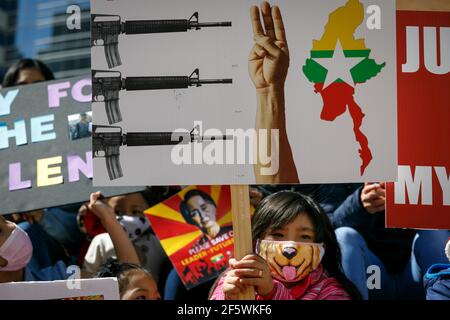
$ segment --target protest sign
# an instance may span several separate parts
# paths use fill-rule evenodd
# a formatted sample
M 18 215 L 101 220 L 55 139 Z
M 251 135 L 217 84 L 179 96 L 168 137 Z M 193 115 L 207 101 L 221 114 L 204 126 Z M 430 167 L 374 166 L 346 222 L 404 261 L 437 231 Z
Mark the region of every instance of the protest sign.
M 163 202 L 149 209 L 145 212 L 156 234 L 160 240 L 161 244 L 177 271 L 182 281 L 188 289 L 214 278 L 227 267 L 229 258 L 233 255 L 234 243 L 232 226 L 231 203 L 229 186 L 190 186 Z
M 85 279 L 53 281 L 25 282 L 0 283 L 0 300 L 120 300 L 118 284 L 116 278 L 98 278 L 96 279 Z
M 117 126 L 111 140 L 106 141 L 103 134 L 97 139 L 99 148 L 112 150 L 109 162 L 102 158 L 94 158 L 94 185 L 105 186 L 143 185 L 149 182 L 156 185 L 287 183 L 320 183 L 395 180 L 397 175 L 396 80 L 395 29 L 395 1 L 364 0 L 278 1 L 271 3 L 278 6 L 277 28 L 282 16 L 285 32 L 267 33 L 271 41 L 278 35 L 278 58 L 270 60 L 269 56 L 255 51 L 255 37 L 265 33 L 262 18 L 259 26 L 254 18 L 259 13 L 250 7 L 261 4 L 252 0 L 229 2 L 217 0 L 113 1 L 91 1 L 92 14 L 92 58 L 94 98 L 101 101 L 93 104 L 95 125 Z M 170 133 L 177 130 L 184 131 L 183 144 L 173 145 Z M 202 135 L 226 139 L 212 142 L 204 141 Z M 281 76 L 271 78 L 268 69 Z
M 15 213 L 89 200 L 90 193 L 100 189 L 92 187 L 92 153 L 91 130 L 92 117 L 91 108 L 91 80 L 89 76 L 66 79 L 8 88 L 0 90 L 0 194 L 3 198 L 0 202 L 0 214 Z M 143 188 L 100 188 L 105 196 L 137 191 Z
M 411 2 L 410 6 L 404 1 L 400 1 L 401 8 L 406 10 L 410 8 L 415 11 L 397 11 L 398 67 L 398 107 L 399 153 L 398 182 L 387 184 L 386 211 L 387 227 L 429 229 L 450 229 L 450 150 L 449 145 L 450 125 L 450 8 L 447 1 Z M 439 12 L 439 7 L 446 11 Z M 434 11 L 424 11 L 430 9 Z

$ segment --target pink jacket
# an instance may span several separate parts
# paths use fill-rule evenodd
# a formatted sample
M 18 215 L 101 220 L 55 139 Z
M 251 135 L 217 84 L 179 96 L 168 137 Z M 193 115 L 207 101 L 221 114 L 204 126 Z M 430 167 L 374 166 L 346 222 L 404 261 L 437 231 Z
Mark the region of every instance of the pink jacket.
M 257 294 L 256 299 L 259 300 L 351 300 L 350 296 L 335 278 L 329 277 L 321 265 L 315 270 L 309 276 L 300 282 L 288 287 L 287 287 L 281 282 L 273 278 L 274 286 L 274 291 L 267 297 L 263 298 Z M 222 289 L 225 274 L 223 274 L 211 297 L 211 300 L 226 300 Z

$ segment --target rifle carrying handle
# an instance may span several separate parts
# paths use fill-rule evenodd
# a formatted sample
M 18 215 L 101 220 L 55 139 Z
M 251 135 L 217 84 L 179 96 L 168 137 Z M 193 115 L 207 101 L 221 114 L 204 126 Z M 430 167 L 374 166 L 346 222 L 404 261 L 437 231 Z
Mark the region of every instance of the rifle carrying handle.
M 154 77 L 129 77 L 125 78 L 125 90 L 148 90 L 171 89 L 175 89 L 188 88 L 190 83 L 189 77 L 185 76 L 159 76 Z
M 149 133 L 126 133 L 126 146 L 147 146 L 154 145 L 152 146 L 159 145 L 176 145 L 181 143 L 185 140 L 185 143 L 190 142 L 190 133 L 183 133 L 161 132 L 153 132 Z
M 174 19 L 170 20 L 143 20 L 125 21 L 125 34 L 141 34 L 156 33 L 179 32 L 183 32 L 188 30 L 189 26 L 189 21 L 185 19 Z

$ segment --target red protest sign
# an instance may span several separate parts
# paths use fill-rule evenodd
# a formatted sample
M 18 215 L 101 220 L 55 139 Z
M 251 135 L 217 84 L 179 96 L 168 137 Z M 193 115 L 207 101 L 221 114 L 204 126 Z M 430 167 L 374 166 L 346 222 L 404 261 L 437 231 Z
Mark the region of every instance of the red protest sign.
M 398 153 L 399 171 L 397 183 L 387 183 L 386 214 L 387 227 L 431 229 L 450 229 L 450 150 L 449 146 L 450 132 L 450 12 L 397 11 L 397 18 L 398 128 Z

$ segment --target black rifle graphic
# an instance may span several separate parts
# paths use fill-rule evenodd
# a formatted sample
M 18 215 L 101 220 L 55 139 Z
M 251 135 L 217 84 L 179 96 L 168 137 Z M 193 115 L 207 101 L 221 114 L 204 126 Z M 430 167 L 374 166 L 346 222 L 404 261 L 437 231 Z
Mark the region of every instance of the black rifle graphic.
M 190 29 L 199 30 L 205 27 L 229 27 L 233 24 L 230 22 L 212 22 L 200 23 L 197 11 L 188 19 L 154 20 L 138 20 L 122 22 L 120 15 L 94 14 L 91 15 L 91 46 L 104 46 L 104 49 L 108 67 L 111 68 L 122 65 L 118 49 L 118 38 L 119 34 L 145 34 L 156 33 L 185 32 Z
M 124 90 L 130 91 L 143 90 L 179 89 L 184 89 L 192 86 L 199 87 L 205 84 L 228 84 L 232 83 L 232 79 L 199 79 L 199 70 L 195 69 L 190 76 L 156 76 L 132 77 L 122 78 L 121 73 L 118 71 L 92 70 L 92 96 L 93 102 L 105 102 L 105 108 L 109 124 L 113 124 L 122 121 L 122 118 L 119 106 L 119 91 Z M 105 73 L 105 76 L 98 76 L 97 73 Z M 104 97 L 100 101 L 99 97 Z M 113 74 L 115 76 L 107 76 Z
M 200 128 L 197 126 L 189 132 L 134 132 L 122 133 L 122 127 L 112 126 L 92 125 L 93 135 L 93 157 L 104 157 L 106 160 L 106 166 L 110 180 L 114 180 L 123 176 L 123 174 L 119 159 L 120 151 L 121 146 L 165 146 L 207 141 L 224 140 L 232 139 L 234 137 L 225 135 L 217 136 L 202 136 L 198 133 Z

